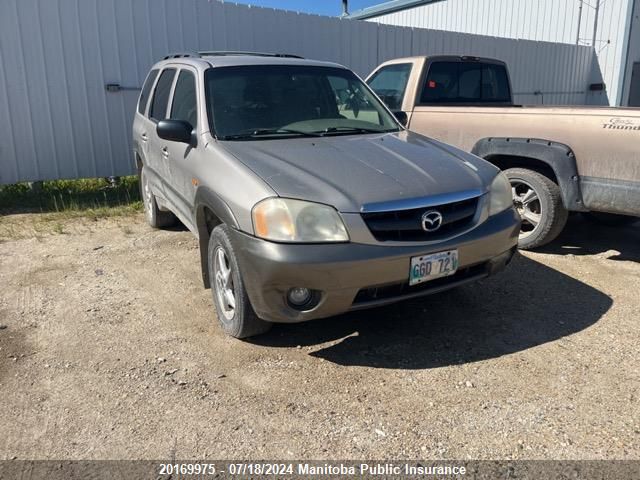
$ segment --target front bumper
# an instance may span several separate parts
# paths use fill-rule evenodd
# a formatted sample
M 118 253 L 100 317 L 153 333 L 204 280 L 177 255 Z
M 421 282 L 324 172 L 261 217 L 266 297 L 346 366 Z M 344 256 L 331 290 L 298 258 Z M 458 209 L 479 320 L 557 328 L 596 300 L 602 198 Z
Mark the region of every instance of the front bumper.
M 336 244 L 279 244 L 260 239 L 232 229 L 232 241 L 236 251 L 243 280 L 254 310 L 259 317 L 272 322 L 292 323 L 327 317 L 353 310 L 372 307 L 438 292 L 480 279 L 500 271 L 508 264 L 516 250 L 521 220 L 513 208 L 490 218 L 464 235 L 433 245 L 389 246 L 352 243 Z M 459 249 L 459 266 L 456 275 L 411 287 L 407 285 L 411 257 L 453 249 Z M 310 310 L 298 311 L 287 304 L 286 294 L 291 287 L 304 287 L 322 292 L 317 305 Z

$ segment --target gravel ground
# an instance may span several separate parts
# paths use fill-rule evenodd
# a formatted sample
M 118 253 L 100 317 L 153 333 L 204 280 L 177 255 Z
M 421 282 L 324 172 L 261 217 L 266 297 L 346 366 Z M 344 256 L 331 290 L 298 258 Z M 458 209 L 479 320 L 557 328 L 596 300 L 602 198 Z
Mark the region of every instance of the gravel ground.
M 590 225 L 576 215 L 561 238 L 543 252 L 520 254 L 505 273 L 482 282 L 418 301 L 297 325 L 277 326 L 268 334 L 247 343 L 225 337 L 217 326 L 210 291 L 202 289 L 196 240 L 187 230 L 155 231 L 144 225 L 142 215 L 101 221 L 68 220 L 56 227 L 57 234 L 31 234 L 39 215 L 0 218 L 13 238 L 3 238 L 0 250 L 0 459 L 254 458 L 275 459 L 423 458 L 440 459 L 640 459 L 640 226 L 615 229 Z

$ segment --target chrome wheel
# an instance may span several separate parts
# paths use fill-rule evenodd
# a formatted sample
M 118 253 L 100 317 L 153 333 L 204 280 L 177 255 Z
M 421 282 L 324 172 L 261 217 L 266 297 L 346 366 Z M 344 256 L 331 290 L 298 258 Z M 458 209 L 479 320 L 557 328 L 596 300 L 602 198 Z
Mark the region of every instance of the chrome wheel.
M 235 314 L 236 302 L 235 292 L 233 283 L 232 266 L 223 248 L 218 246 L 214 253 L 214 265 L 215 285 L 218 304 L 222 308 L 222 313 L 226 320 L 232 320 Z
M 512 180 L 511 182 L 514 205 L 519 213 L 522 220 L 520 239 L 525 238 L 533 234 L 540 225 L 542 218 L 542 209 L 540 199 L 537 193 L 532 186 L 525 182 L 520 180 Z

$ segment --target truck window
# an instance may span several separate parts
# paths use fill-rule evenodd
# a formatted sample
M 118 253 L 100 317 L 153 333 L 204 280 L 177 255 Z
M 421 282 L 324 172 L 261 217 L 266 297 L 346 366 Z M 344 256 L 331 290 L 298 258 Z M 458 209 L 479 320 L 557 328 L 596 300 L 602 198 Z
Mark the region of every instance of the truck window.
M 512 100 L 506 70 L 503 65 L 482 63 L 452 62 L 433 62 L 430 67 L 422 89 L 420 100 L 420 104 L 445 104 L 508 103 Z
M 148 101 L 149 95 L 154 82 L 158 74 L 159 70 L 155 69 L 151 70 L 144 84 L 139 98 L 138 105 L 138 112 L 143 115 L 144 115 Z
M 195 75 L 191 72 L 186 70 L 182 70 L 179 75 L 177 80 L 173 98 L 170 118 L 176 120 L 182 120 L 190 123 L 192 127 L 197 128 L 197 111 L 196 88 Z
M 166 115 L 169 97 L 171 88 L 176 71 L 175 69 L 164 69 L 162 72 L 156 86 L 152 102 L 149 113 L 149 117 L 153 120 L 158 121 L 165 119 Z
M 378 70 L 367 82 L 370 87 L 383 101 L 391 110 L 402 110 L 402 103 L 412 66 L 411 62 L 402 64 L 394 64 L 386 66 Z

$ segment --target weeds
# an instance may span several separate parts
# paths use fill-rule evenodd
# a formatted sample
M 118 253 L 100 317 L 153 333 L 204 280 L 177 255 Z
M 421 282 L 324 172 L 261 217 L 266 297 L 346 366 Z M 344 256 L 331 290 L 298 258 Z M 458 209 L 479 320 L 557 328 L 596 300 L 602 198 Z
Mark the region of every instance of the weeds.
M 137 212 L 142 209 L 139 192 L 137 176 L 120 177 L 119 182 L 111 183 L 104 179 L 61 180 L 43 182 L 41 188 L 34 189 L 25 183 L 4 186 L 0 186 L 0 215 L 15 213 L 27 213 L 34 212 L 43 213 L 56 212 L 65 217 L 88 216 L 96 219 L 111 216 L 124 215 Z

